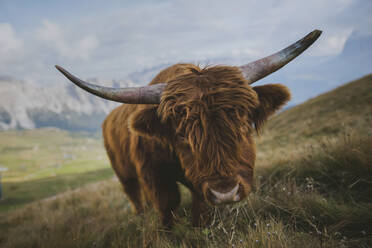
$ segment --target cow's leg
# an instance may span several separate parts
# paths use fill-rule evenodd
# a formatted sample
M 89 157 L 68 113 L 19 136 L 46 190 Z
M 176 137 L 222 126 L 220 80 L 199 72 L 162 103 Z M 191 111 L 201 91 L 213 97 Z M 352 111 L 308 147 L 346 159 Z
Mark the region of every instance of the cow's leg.
M 163 225 L 168 226 L 168 227 L 172 226 L 174 220 L 173 215 L 174 211 L 176 210 L 180 203 L 180 193 L 176 181 L 173 176 L 169 174 L 169 171 L 165 170 L 160 167 L 148 165 L 149 166 L 144 165 L 141 169 L 140 175 L 145 194 L 148 200 L 159 214 Z
M 132 205 L 134 212 L 138 214 L 143 212 L 143 208 L 141 191 L 140 184 L 138 178 L 120 178 L 125 194 L 127 195 Z
M 209 225 L 211 223 L 213 215 L 213 209 L 202 199 L 197 195 L 194 192 L 192 195 L 192 225 L 195 227 L 201 227 Z
M 122 159 L 118 153 L 114 153 L 110 146 L 105 141 L 105 147 L 113 169 L 115 170 L 116 174 L 120 181 L 123 187 L 123 189 L 132 204 L 132 208 L 135 213 L 142 213 L 143 211 L 142 197 L 140 184 L 137 175 L 134 165 L 128 160 Z

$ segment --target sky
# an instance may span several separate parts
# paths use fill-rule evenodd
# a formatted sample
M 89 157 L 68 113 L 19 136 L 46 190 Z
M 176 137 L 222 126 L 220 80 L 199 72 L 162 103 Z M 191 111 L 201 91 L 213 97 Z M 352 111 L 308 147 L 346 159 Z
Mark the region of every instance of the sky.
M 372 0 L 314 0 L 310 1 L 288 0 L 230 0 L 197 1 L 191 0 L 166 0 L 108 1 L 92 0 L 74 1 L 70 0 L 58 1 L 36 0 L 0 0 L 0 74 L 42 84 L 59 83 L 65 80 L 54 68 L 55 63 L 61 65 L 83 78 L 92 77 L 111 79 L 124 79 L 131 73 L 159 66 L 182 62 L 205 63 L 223 63 L 230 62 L 235 65 L 261 58 L 279 50 L 296 41 L 315 29 L 323 30 L 323 34 L 316 43 L 291 63 L 299 63 L 305 70 L 308 62 L 332 60 L 341 54 L 348 39 L 351 35 L 363 37 L 372 35 Z

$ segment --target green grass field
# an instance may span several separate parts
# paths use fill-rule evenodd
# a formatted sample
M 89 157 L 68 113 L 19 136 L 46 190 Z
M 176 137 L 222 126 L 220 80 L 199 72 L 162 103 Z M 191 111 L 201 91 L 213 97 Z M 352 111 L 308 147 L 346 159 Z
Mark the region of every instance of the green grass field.
M 213 209 L 214 220 L 210 226 L 203 228 L 193 228 L 190 223 L 191 207 L 190 193 L 182 187 L 182 205 L 175 214 L 178 223 L 170 230 L 162 229 L 156 214 L 150 207 L 143 215 L 138 216 L 133 214 L 117 180 L 109 179 L 92 183 L 45 200 L 35 201 L 17 209 L 0 213 L 0 247 L 274 247 L 372 247 L 372 134 L 371 130 L 372 110 L 372 74 L 311 100 L 273 117 L 267 124 L 263 134 L 257 139 L 258 153 L 254 192 L 245 200 L 238 204 Z M 77 149 L 91 139 L 86 137 L 72 137 L 62 131 L 59 138 L 52 138 L 54 146 L 48 144 L 48 138 L 45 139 L 45 148 L 53 150 L 53 155 L 48 152 L 42 152 L 47 158 L 34 158 L 40 169 L 48 169 L 58 159 L 63 161 L 60 150 L 64 145 L 74 143 L 70 147 L 77 159 L 66 162 L 66 171 L 55 174 L 32 172 L 37 174 L 35 180 L 52 180 L 39 187 L 40 191 L 54 184 L 70 185 L 58 188 L 57 193 L 76 186 L 72 183 L 85 177 L 95 181 L 107 171 L 107 177 L 112 177 L 100 140 L 93 140 L 89 149 Z M 7 148 L 4 153 L 11 153 L 1 163 L 13 164 L 15 172 L 9 171 L 8 182 L 24 183 L 26 175 L 14 157 L 18 153 L 23 154 L 20 161 L 29 161 L 26 156 L 33 151 L 22 148 L 12 150 Z M 18 147 L 30 147 L 30 145 L 21 145 L 23 138 L 19 138 L 18 133 L 4 134 L 19 140 Z M 56 183 L 58 175 L 62 181 Z M 4 147 L 11 147 L 8 141 Z M 30 131 L 30 141 L 34 132 Z M 73 166 L 74 161 L 81 166 Z M 97 158 L 102 155 L 102 160 Z
M 2 176 L 3 198 L 0 203 L 0 212 L 6 211 L 33 201 L 56 195 L 61 192 L 81 186 L 89 182 L 106 179 L 114 175 L 109 165 L 106 154 L 103 148 L 102 140 L 96 136 L 90 137 L 83 133 L 70 133 L 56 129 L 36 129 L 38 130 L 18 131 L 0 132 L 0 166 L 9 168 Z

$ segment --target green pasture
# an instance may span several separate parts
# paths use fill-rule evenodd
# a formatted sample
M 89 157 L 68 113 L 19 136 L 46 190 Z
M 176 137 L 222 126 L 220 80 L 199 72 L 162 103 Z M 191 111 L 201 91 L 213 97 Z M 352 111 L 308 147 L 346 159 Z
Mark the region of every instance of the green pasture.
M 5 211 L 23 205 L 23 204 L 55 195 L 69 189 L 73 189 L 87 183 L 108 178 L 114 175 L 109 165 L 107 157 L 104 150 L 101 138 L 96 135 L 85 133 L 71 133 L 56 129 L 37 129 L 33 130 L 14 131 L 0 132 L 0 166 L 8 168 L 8 171 L 2 173 L 3 198 L 0 202 L 0 211 Z

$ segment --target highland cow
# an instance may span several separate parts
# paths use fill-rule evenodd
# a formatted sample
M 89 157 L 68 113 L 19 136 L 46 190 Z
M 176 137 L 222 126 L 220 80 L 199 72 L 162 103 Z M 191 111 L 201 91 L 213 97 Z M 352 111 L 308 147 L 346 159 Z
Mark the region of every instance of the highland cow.
M 321 31 L 315 30 L 302 39 L 279 52 L 267 57 L 240 67 L 226 66 L 212 66 L 203 68 L 190 64 L 176 64 L 160 72 L 148 86 L 135 88 L 108 88 L 90 84 L 77 78 L 57 65 L 57 69 L 73 82 L 89 92 L 109 100 L 125 103 L 112 111 L 103 123 L 103 134 L 105 147 L 112 166 L 136 212 L 140 213 L 144 211 L 145 203 L 151 203 L 159 214 L 164 225 L 169 226 L 173 224 L 173 214 L 181 202 L 177 181 L 185 186 L 192 192 L 192 223 L 196 226 L 207 224 L 210 219 L 209 208 L 214 205 L 238 202 L 244 199 L 251 191 L 256 154 L 253 136 L 255 132 L 259 132 L 266 120 L 290 99 L 290 92 L 284 85 L 274 84 L 252 87 L 252 83 L 279 69 L 308 48 L 320 36 Z

